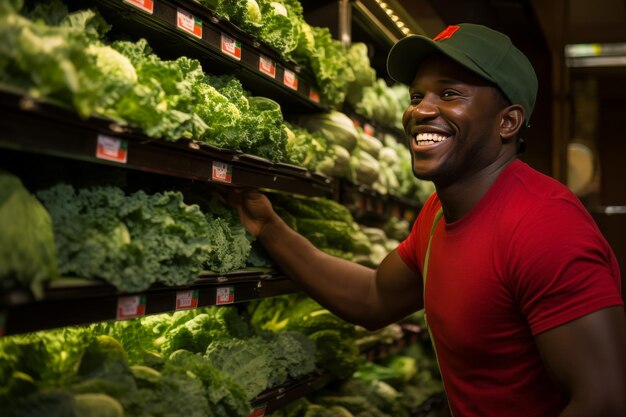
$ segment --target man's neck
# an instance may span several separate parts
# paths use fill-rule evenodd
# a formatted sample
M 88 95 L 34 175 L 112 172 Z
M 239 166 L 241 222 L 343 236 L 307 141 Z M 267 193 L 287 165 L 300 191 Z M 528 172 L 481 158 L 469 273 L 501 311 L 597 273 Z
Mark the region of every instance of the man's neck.
M 438 197 L 441 202 L 446 223 L 451 223 L 458 220 L 474 208 L 491 187 L 500 174 L 516 158 L 497 162 L 468 177 L 445 186 L 438 186 L 436 183 L 436 188 Z

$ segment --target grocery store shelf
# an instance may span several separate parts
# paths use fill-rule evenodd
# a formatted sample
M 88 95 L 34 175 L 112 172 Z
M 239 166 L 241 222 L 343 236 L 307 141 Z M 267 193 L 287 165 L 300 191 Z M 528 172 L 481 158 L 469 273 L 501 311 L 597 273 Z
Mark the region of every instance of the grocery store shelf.
M 427 330 L 419 326 L 408 323 L 401 324 L 403 336 L 392 343 L 379 343 L 361 349 L 361 354 L 367 361 L 378 361 L 383 359 L 388 356 L 399 352 L 406 347 L 421 342 L 428 341 L 429 337 Z
M 99 282 L 68 278 L 62 279 L 48 286 L 43 299 L 37 301 L 25 290 L 14 290 L 0 293 L 0 313 L 4 312 L 4 335 L 8 335 L 109 320 L 124 320 L 148 315 L 200 307 L 247 302 L 256 299 L 292 293 L 297 291 L 293 284 L 281 274 L 270 270 L 249 269 L 221 275 L 208 273 L 203 275 L 192 285 L 181 287 L 168 287 L 161 285 L 154 285 L 149 289 L 140 293 L 128 294 L 117 291 L 113 286 Z
M 441 408 L 446 402 L 446 397 L 444 393 L 439 393 L 433 395 L 426 400 L 412 415 L 412 417 L 425 417 L 429 415 L 433 411 Z
M 145 38 L 159 56 L 166 59 L 172 59 L 182 55 L 197 59 L 202 63 L 206 72 L 221 74 L 232 74 L 242 81 L 243 87 L 255 94 L 271 98 L 279 102 L 284 109 L 304 111 L 318 111 L 328 108 L 320 102 L 319 91 L 312 73 L 294 62 L 284 61 L 276 51 L 262 43 L 227 20 L 216 15 L 204 6 L 190 0 L 156 0 L 152 1 L 130 0 L 93 0 L 69 2 L 80 8 L 96 6 L 107 22 L 113 25 L 113 35 L 119 34 L 123 37 Z M 185 21 L 190 22 L 191 27 L 185 27 Z M 149 8 L 140 6 L 149 3 Z
M 339 194 L 340 202 L 348 207 L 357 221 L 363 222 L 380 221 L 385 221 L 392 217 L 408 220 L 412 222 L 415 218 L 421 207 L 421 203 L 413 200 L 398 196 L 390 195 L 383 195 L 370 187 L 363 185 L 358 185 L 346 180 L 341 180 L 339 183 Z
M 314 392 L 318 390 L 333 380 L 333 376 L 329 374 L 312 374 L 302 379 L 267 391 L 252 400 L 252 405 L 255 410 L 262 410 L 266 413 L 276 410 L 298 399 Z
M 137 131 L 103 118 L 93 117 L 86 120 L 80 118 L 75 112 L 7 90 L 0 90 L 0 107 L 3 117 L 0 121 L 0 148 L 61 157 L 208 182 L 229 186 L 264 188 L 310 196 L 334 196 L 335 183 L 332 179 L 296 166 L 282 163 L 275 163 L 263 158 L 239 153 L 184 139 L 173 142 L 150 138 Z

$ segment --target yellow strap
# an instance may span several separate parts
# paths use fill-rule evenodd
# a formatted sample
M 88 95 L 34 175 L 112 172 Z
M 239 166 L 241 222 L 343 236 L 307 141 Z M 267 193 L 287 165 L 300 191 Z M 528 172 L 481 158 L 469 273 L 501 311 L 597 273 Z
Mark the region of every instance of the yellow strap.
M 430 255 L 431 246 L 435 230 L 438 223 L 443 215 L 442 207 L 436 214 L 432 225 L 425 257 L 423 271 L 422 275 L 423 277 L 423 300 L 425 306 L 426 283 L 428 266 Z M 440 374 L 441 374 L 441 370 L 438 359 L 436 350 L 435 341 L 427 321 L 427 316 L 425 308 L 424 311 L 424 318 L 433 348 L 434 354 L 435 352 L 435 357 Z M 444 388 L 445 391 L 445 385 Z

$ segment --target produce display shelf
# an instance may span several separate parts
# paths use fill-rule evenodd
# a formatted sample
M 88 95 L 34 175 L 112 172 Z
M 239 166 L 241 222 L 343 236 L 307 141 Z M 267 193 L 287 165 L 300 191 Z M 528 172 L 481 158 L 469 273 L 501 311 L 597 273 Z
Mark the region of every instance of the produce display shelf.
M 122 293 L 112 286 L 104 283 L 75 278 L 63 278 L 52 283 L 46 289 L 43 299 L 35 301 L 28 290 L 11 290 L 0 293 L 0 322 L 4 324 L 3 335 L 7 335 L 32 332 L 40 330 L 112 320 L 124 320 L 155 314 L 208 306 L 225 305 L 247 302 L 251 300 L 298 292 L 291 281 L 278 272 L 258 268 L 242 270 L 227 274 L 204 273 L 190 286 L 172 287 L 161 285 L 153 285 L 148 290 L 137 293 Z
M 307 196 L 331 196 L 335 194 L 335 180 L 293 165 L 277 163 L 255 156 L 217 148 L 206 144 L 184 139 L 173 142 L 147 137 L 138 131 L 100 117 L 81 119 L 75 112 L 11 91 L 0 89 L 0 111 L 4 115 L 0 121 L 0 148 L 23 152 L 42 154 L 108 165 L 171 176 L 203 181 L 226 186 L 262 188 L 301 194 Z
M 372 346 L 366 346 L 361 349 L 361 354 L 364 359 L 375 362 L 383 359 L 388 356 L 399 352 L 406 347 L 421 342 L 428 341 L 429 337 L 427 330 L 417 325 L 409 323 L 402 323 L 401 325 L 403 334 L 401 338 L 392 342 L 394 343 L 377 343 Z
M 444 393 L 439 393 L 431 396 L 422 403 L 420 407 L 412 414 L 412 417 L 425 417 L 429 415 L 432 411 L 440 409 L 446 402 L 446 397 Z
M 379 220 L 383 221 L 392 217 L 413 221 L 421 208 L 422 203 L 407 198 L 388 194 L 382 194 L 369 186 L 355 184 L 347 180 L 339 180 L 339 196 L 340 202 L 349 208 L 357 220 L 366 222 L 369 220 L 374 221 Z
M 329 107 L 320 101 L 319 91 L 312 72 L 294 62 L 285 60 L 274 50 L 202 5 L 189 0 L 92 0 L 87 2 L 69 1 L 79 9 L 96 6 L 108 23 L 112 24 L 113 38 L 117 34 L 136 39 L 145 38 L 158 55 L 165 59 L 173 59 L 182 56 L 198 59 L 208 73 L 231 74 L 237 77 L 246 89 L 257 95 L 264 96 L 278 101 L 284 109 L 303 111 L 321 111 Z
M 347 109 L 346 112 L 355 125 L 361 127 L 365 133 L 380 139 L 383 135 L 388 134 L 393 136 L 398 142 L 403 143 L 406 133 L 398 127 L 388 126 L 355 113 L 353 109 Z
M 318 374 L 313 374 L 301 379 L 264 392 L 251 401 L 252 406 L 257 412 L 257 414 L 251 414 L 260 416 L 264 413 L 269 413 L 282 407 L 300 398 L 319 390 L 333 380 L 333 376 L 327 373 L 322 373 Z

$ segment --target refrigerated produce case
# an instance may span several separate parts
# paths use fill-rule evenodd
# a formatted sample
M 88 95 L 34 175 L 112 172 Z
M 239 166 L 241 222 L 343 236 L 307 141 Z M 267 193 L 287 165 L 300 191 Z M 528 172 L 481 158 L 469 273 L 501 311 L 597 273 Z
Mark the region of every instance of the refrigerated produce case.
M 148 136 L 140 130 L 102 116 L 80 117 L 76 112 L 45 98 L 36 98 L 20 90 L 4 86 L 0 90 L 0 110 L 3 115 L 0 125 L 1 168 L 19 175 L 27 186 L 52 183 L 57 179 L 82 181 L 71 176 L 81 172 L 84 165 L 105 184 L 122 170 L 126 184 L 152 184 L 158 191 L 167 186 L 189 188 L 197 192 L 209 192 L 227 187 L 257 188 L 274 192 L 329 199 L 346 205 L 358 221 L 380 227 L 389 216 L 410 221 L 417 215 L 420 204 L 417 200 L 386 194 L 342 178 L 333 178 L 302 167 L 232 150 L 220 148 L 191 139 L 170 140 Z M 167 1 L 105 0 L 78 3 L 81 8 L 96 7 L 112 26 L 112 37 L 147 38 L 157 53 L 166 59 L 184 55 L 196 59 L 213 72 L 234 74 L 250 92 L 276 100 L 289 114 L 327 111 L 332 107 L 321 100 L 314 76 L 309 69 L 289 60 L 205 7 L 193 1 Z M 272 267 L 249 267 L 225 273 L 204 272 L 192 284 L 181 286 L 154 284 L 144 291 L 124 292 L 105 282 L 75 278 L 63 278 L 46 284 L 43 296 L 35 296 L 25 287 L 3 289 L 1 295 L 0 332 L 4 337 L 42 330 L 114 320 L 131 320 L 148 315 L 212 306 L 239 305 L 255 300 L 298 292 L 288 278 Z M 330 374 L 316 373 L 289 384 L 268 390 L 252 400 L 253 415 L 260 416 L 324 387 L 334 378 Z M 404 327 L 404 336 L 393 344 L 370 348 L 361 354 L 368 360 L 377 360 L 412 343 L 418 343 L 426 337 L 421 328 Z M 398 130 L 353 114 L 355 125 L 364 126 L 373 134 L 393 134 L 403 140 Z M 426 415 L 445 401 L 441 393 L 428 398 L 412 415 Z M 190 19 L 196 25 L 184 26 Z M 47 171 L 59 167 L 61 172 Z

